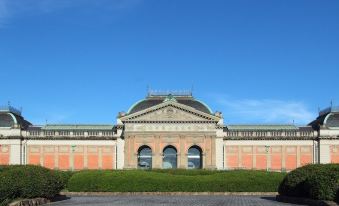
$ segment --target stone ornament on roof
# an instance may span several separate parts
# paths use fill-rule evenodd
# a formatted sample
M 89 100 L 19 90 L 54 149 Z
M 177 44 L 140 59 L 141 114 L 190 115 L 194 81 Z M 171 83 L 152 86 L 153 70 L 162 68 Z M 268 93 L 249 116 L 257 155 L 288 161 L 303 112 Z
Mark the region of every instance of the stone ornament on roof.
M 164 102 L 172 101 L 177 102 L 177 101 L 173 95 L 171 94 L 170 94 L 164 99 L 163 103 Z

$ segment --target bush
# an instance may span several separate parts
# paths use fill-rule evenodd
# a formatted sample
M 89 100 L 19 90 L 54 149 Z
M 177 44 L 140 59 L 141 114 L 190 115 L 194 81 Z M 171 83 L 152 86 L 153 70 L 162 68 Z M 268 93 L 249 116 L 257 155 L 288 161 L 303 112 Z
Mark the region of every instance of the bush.
M 266 192 L 272 192 L 277 191 L 278 186 L 285 175 L 284 173 L 257 171 L 247 171 L 243 170 L 235 171 L 219 171 L 197 170 L 150 170 L 146 171 L 138 170 L 110 171 L 82 171 L 78 172 L 71 177 L 68 183 L 68 190 L 76 192 L 182 192 Z
M 17 198 L 29 198 L 42 197 L 49 198 L 53 197 L 60 192 L 63 187 L 63 183 L 58 175 L 54 171 L 38 166 L 29 165 L 25 166 L 9 166 L 1 170 L 0 175 L 0 203 L 5 204 L 11 200 Z
M 71 171 L 64 171 L 58 170 L 54 170 L 54 172 L 60 179 L 62 183 L 63 187 L 63 189 L 66 188 L 69 180 L 75 172 Z
M 319 170 L 315 170 L 313 174 L 309 176 L 305 182 L 306 190 L 308 190 L 308 197 L 309 197 L 313 199 L 324 200 L 335 200 L 337 190 L 339 189 L 339 166 L 338 164 L 336 168 L 334 165 L 329 165 L 325 167 L 324 167 Z
M 305 197 L 314 199 L 329 200 L 334 200 L 339 186 L 339 164 L 318 164 L 314 165 L 309 165 L 302 167 L 296 169 L 292 171 L 287 175 L 279 186 L 278 192 L 282 195 L 300 197 Z

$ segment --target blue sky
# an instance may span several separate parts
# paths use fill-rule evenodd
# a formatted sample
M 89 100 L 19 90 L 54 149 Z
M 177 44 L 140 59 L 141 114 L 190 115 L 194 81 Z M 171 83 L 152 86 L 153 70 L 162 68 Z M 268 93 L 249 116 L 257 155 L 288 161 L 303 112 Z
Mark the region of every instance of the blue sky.
M 238 0 L 234 1 L 164 0 L 0 0 L 0 77 L 1 81 L 0 104 L 6 105 L 9 100 L 13 106 L 22 107 L 24 116 L 34 124 L 55 123 L 114 123 L 118 112 L 127 110 L 136 101 L 145 97 L 148 84 L 152 89 L 165 90 L 189 89 L 194 85 L 194 96 L 210 105 L 213 111 L 222 111 L 226 123 L 262 123 L 266 124 L 287 123 L 305 124 L 316 117 L 318 109 L 329 106 L 331 101 L 339 106 L 338 78 L 339 74 L 339 1 L 335 0 L 314 1 L 310 0 Z

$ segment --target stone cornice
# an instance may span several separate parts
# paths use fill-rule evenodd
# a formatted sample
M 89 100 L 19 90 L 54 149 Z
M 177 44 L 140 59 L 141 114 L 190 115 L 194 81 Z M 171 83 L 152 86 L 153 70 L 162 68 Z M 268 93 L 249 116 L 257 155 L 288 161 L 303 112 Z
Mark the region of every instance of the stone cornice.
M 177 121 L 173 120 L 169 121 L 171 120 L 162 121 L 156 120 L 158 121 L 149 120 L 145 121 L 147 120 L 141 120 L 137 121 L 133 120 L 126 120 L 125 123 L 143 123 L 148 124 L 148 123 L 152 124 L 156 123 L 160 123 L 179 124 L 185 123 L 192 124 L 190 123 L 198 124 L 196 123 L 201 124 L 216 124 L 216 122 L 212 120 L 213 121 L 209 120 L 203 121 L 199 120 L 195 121 Z

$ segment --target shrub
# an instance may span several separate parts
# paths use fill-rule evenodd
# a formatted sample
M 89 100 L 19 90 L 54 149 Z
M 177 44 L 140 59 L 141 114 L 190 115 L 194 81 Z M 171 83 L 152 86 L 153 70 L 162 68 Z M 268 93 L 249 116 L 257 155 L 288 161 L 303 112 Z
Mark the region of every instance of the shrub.
M 196 170 L 150 170 L 146 171 L 138 170 L 129 170 L 121 171 L 82 171 L 78 172 L 71 177 L 68 184 L 67 190 L 77 192 L 163 192 L 243 192 L 272 192 L 277 191 L 278 186 L 285 175 L 284 173 L 257 171 L 247 171 L 243 170 L 235 171 L 218 171 Z
M 59 176 L 53 171 L 39 166 L 28 165 L 26 166 L 11 166 L 4 169 L 0 172 L 0 202 L 7 202 L 13 199 L 18 198 L 28 198 L 43 197 L 50 198 L 56 195 L 63 188 L 63 184 Z
M 337 190 L 339 189 L 339 165 L 336 167 L 332 165 L 328 165 L 318 170 L 315 170 L 313 174 L 308 177 L 305 182 L 305 190 L 308 191 L 308 197 L 313 198 L 311 199 L 328 200 L 335 200 Z
M 63 187 L 63 189 L 67 187 L 67 184 L 69 180 L 71 177 L 75 172 L 71 171 L 64 171 L 58 170 L 54 170 L 54 172 L 60 179 L 62 183 Z
M 279 194 L 288 196 L 305 197 L 315 199 L 330 200 L 334 200 L 337 191 L 339 187 L 339 164 L 318 164 L 314 165 L 309 165 L 302 167 L 296 169 L 288 173 L 280 185 L 278 190 Z

